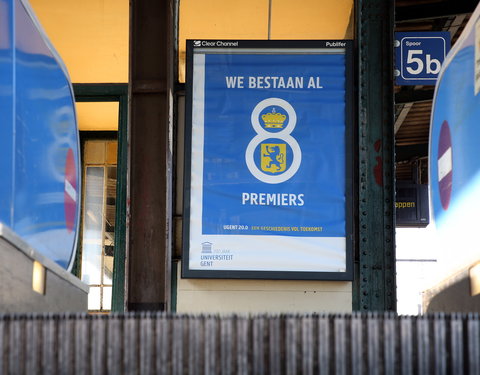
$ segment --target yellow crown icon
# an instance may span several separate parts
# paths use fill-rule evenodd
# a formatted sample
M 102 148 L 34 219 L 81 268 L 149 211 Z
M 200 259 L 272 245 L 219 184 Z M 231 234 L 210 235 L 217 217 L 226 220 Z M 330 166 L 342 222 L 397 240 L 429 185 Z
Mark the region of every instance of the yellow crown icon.
M 266 128 L 282 128 L 284 123 L 286 119 L 286 115 L 280 113 L 276 113 L 274 108 L 272 108 L 272 112 L 268 113 L 265 114 L 261 116 Z

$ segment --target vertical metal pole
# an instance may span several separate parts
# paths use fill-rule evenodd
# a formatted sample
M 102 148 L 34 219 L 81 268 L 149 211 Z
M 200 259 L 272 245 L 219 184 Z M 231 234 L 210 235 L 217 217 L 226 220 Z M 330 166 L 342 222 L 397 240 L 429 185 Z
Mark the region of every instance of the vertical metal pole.
M 393 81 L 393 48 L 394 2 L 389 0 L 357 0 L 356 5 L 359 81 L 358 83 L 359 95 L 359 160 L 359 245 L 357 250 L 353 305 L 354 310 L 371 311 L 396 310 L 395 261 L 394 158 L 394 104 Z
M 130 153 L 129 176 L 129 193 L 130 213 L 127 230 L 128 239 L 127 260 L 128 271 L 126 308 L 131 311 L 140 310 L 168 310 L 170 301 L 171 265 L 172 182 L 171 131 L 172 124 L 173 40 L 173 17 L 174 11 L 173 0 L 135 0 L 130 2 L 130 128 L 129 149 Z

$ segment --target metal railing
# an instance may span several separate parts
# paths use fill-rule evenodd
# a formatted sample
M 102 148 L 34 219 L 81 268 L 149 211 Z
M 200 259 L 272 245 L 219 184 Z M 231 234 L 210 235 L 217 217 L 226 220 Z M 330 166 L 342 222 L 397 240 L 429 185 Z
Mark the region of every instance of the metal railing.
M 0 315 L 0 374 L 269 374 L 480 374 L 480 320 L 478 314 L 440 314 L 416 317 L 399 317 L 394 314 L 309 315 L 255 316 L 196 316 L 156 313 L 116 314 L 100 316 L 81 314 L 21 314 Z

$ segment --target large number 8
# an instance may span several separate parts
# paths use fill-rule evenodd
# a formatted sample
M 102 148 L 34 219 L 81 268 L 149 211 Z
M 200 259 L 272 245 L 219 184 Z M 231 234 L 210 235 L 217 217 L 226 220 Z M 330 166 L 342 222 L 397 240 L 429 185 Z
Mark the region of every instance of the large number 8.
M 247 147 L 245 155 L 247 167 L 254 177 L 263 182 L 273 184 L 284 182 L 291 178 L 298 170 L 301 163 L 302 153 L 297 141 L 290 135 L 296 125 L 297 118 L 294 108 L 285 100 L 278 98 L 268 98 L 258 103 L 252 112 L 251 121 L 253 128 L 257 134 L 250 142 Z M 256 165 L 254 159 L 254 151 L 260 143 L 269 138 L 277 138 L 282 140 L 288 144 L 291 148 L 293 153 L 293 161 L 289 168 L 283 173 L 279 175 L 270 175 L 263 172 Z M 275 106 L 283 108 L 288 113 L 288 123 L 286 127 L 279 132 L 269 132 L 260 125 L 259 118 L 260 112 L 269 106 Z

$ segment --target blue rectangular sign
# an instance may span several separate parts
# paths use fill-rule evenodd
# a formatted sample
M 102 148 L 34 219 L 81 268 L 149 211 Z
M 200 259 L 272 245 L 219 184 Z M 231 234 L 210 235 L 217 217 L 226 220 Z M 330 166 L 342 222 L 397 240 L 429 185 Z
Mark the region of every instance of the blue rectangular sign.
M 437 77 L 444 59 L 450 48 L 450 32 L 397 32 L 395 35 L 395 72 L 397 85 L 435 85 Z
M 347 192 L 346 179 L 350 170 L 350 162 L 347 157 L 348 123 L 347 103 L 349 80 L 347 69 L 350 45 L 347 41 L 324 42 L 297 48 L 282 48 L 278 42 L 261 42 L 261 48 L 244 41 L 191 41 L 189 45 L 190 55 L 187 106 L 187 144 L 190 148 L 187 158 L 187 175 L 189 182 L 186 195 L 184 277 L 253 277 L 290 278 L 283 273 L 294 273 L 293 278 L 326 278 L 349 279 L 351 275 L 346 238 L 350 230 L 347 209 L 351 194 Z

